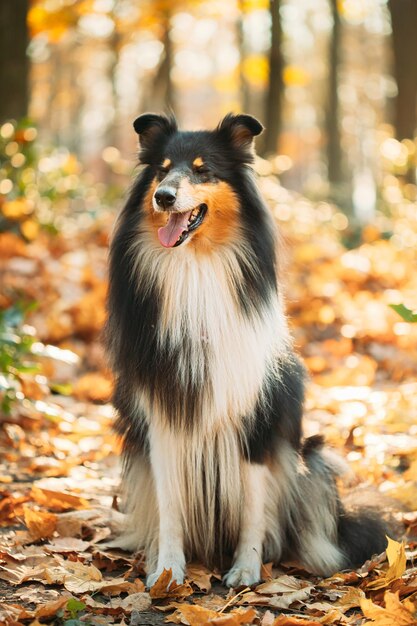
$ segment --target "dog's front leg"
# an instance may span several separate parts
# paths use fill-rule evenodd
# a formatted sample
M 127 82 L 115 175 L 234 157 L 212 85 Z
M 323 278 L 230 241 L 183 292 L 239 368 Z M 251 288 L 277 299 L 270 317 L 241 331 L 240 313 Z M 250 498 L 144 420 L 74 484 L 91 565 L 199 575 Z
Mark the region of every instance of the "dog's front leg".
M 159 512 L 158 555 L 156 570 L 147 574 L 147 586 L 151 587 L 156 581 L 164 569 L 172 569 L 172 579 L 180 584 L 184 581 L 185 569 L 185 559 L 183 545 L 183 529 L 178 492 L 178 483 L 175 477 L 176 475 L 177 460 L 175 456 L 179 450 L 168 441 L 169 437 L 159 432 L 152 432 L 150 438 L 150 457 L 156 492 Z
M 243 507 L 240 531 L 239 542 L 235 553 L 233 566 L 224 578 L 225 584 L 230 587 L 236 587 L 242 585 L 250 585 L 259 581 L 261 576 L 262 556 L 265 533 L 265 505 L 266 471 L 265 466 L 259 464 L 243 463 Z

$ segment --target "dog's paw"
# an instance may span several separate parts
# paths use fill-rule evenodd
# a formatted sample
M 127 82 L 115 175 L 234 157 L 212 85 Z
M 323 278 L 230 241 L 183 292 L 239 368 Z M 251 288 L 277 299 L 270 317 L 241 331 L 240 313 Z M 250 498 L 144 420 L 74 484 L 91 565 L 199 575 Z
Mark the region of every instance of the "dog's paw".
M 184 568 L 176 564 L 171 564 L 164 567 L 158 567 L 156 571 L 148 575 L 146 581 L 146 585 L 149 589 L 154 585 L 161 575 L 164 572 L 162 571 L 171 569 L 172 574 L 167 584 L 167 589 L 175 581 L 177 585 L 183 584 L 184 580 L 185 574 Z
M 223 582 L 226 586 L 231 587 L 250 586 L 260 581 L 260 566 L 258 565 L 254 566 L 242 567 L 236 564 L 229 571 L 223 578 Z

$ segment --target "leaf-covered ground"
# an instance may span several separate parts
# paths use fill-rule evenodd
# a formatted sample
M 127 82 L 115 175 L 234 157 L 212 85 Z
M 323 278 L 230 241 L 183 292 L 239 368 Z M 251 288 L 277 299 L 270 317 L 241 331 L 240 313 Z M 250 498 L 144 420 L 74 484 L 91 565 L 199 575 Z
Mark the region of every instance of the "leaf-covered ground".
M 11 233 L 0 234 L 1 310 L 0 385 L 3 414 L 0 433 L 0 624 L 142 624 L 177 623 L 195 626 L 253 624 L 280 626 L 334 624 L 417 625 L 417 570 L 414 566 L 417 544 L 417 324 L 405 321 L 389 304 L 405 304 L 410 309 L 417 309 L 417 214 L 415 204 L 401 196 L 392 208 L 395 217 L 378 216 L 374 224 L 364 229 L 360 246 L 349 250 L 341 243 L 352 238 L 345 216 L 325 203 L 313 204 L 286 191 L 265 171 L 261 184 L 284 234 L 286 251 L 281 263 L 294 339 L 311 373 L 306 410 L 305 434 L 324 433 L 328 442 L 346 458 L 351 469 L 342 487 L 383 495 L 383 510 L 392 503 L 397 521 L 404 526 L 403 542 L 390 540 L 386 554 L 378 555 L 357 571 L 341 572 L 325 580 L 299 569 L 296 563 L 263 566 L 263 583 L 251 589 L 226 590 L 220 583 L 220 572 L 210 572 L 198 563 L 190 566 L 186 584 L 168 588 L 163 578 L 149 592 L 143 584 L 144 564 L 141 557 L 109 550 L 105 544 L 120 525 L 118 506 L 118 443 L 112 433 L 111 377 L 106 368 L 99 335 L 105 316 L 107 244 L 113 216 L 105 213 L 93 227 L 74 217 L 58 235 L 39 234 L 30 245 Z

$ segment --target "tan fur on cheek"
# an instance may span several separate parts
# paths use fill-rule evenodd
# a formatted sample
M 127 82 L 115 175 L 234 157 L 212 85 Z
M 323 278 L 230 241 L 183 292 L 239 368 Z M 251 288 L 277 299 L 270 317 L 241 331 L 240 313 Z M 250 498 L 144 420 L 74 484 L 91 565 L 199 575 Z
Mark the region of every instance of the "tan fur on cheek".
M 226 245 L 238 239 L 238 233 L 240 217 L 240 207 L 238 199 L 233 189 L 228 183 L 221 181 L 222 182 L 211 184 L 209 183 L 194 185 L 194 196 L 196 200 L 196 204 L 206 203 L 208 207 L 208 211 L 203 223 L 198 229 L 192 239 L 193 243 L 199 248 L 209 249 L 214 245 Z
M 188 178 L 184 178 L 179 185 L 177 193 L 177 209 L 184 211 L 191 210 L 203 203 L 207 204 L 208 209 L 207 214 L 202 224 L 191 236 L 187 245 L 192 245 L 196 251 L 207 252 L 216 246 L 229 244 L 238 240 L 239 236 L 240 207 L 238 199 L 232 187 L 224 181 L 217 183 L 204 183 L 193 185 Z M 144 210 L 144 218 L 141 225 L 141 230 L 150 233 L 154 239 L 158 241 L 157 235 L 158 229 L 166 224 L 167 217 L 163 213 L 154 210 L 152 200 L 158 184 L 156 178 L 151 184 L 144 198 L 143 204 Z

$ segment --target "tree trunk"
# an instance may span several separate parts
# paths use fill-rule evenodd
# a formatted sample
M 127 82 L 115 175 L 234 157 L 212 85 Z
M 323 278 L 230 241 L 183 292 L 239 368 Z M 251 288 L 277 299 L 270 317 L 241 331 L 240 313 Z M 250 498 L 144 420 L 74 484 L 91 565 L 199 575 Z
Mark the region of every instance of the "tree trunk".
M 271 30 L 271 44 L 269 56 L 269 76 L 265 106 L 265 122 L 266 130 L 261 147 L 261 153 L 266 156 L 277 152 L 279 136 L 281 128 L 283 83 L 283 60 L 281 51 L 282 35 L 282 31 L 280 11 L 281 0 L 270 0 Z
M 164 26 L 163 42 L 164 48 L 163 57 L 154 80 L 152 99 L 152 107 L 156 112 L 171 111 L 175 113 L 175 107 L 174 90 L 171 75 L 173 52 L 173 47 L 170 35 L 170 14 L 167 10 L 163 20 Z
M 239 77 L 241 101 L 242 111 L 250 114 L 251 110 L 250 91 L 248 83 L 243 70 L 244 63 L 247 56 L 247 48 L 245 39 L 244 28 L 245 11 L 244 2 L 241 0 L 239 2 L 239 16 L 237 28 L 237 34 L 240 59 L 240 66 Z
M 27 20 L 28 0 L 0 0 L 0 82 L 2 95 L 0 99 L 0 123 L 8 119 L 18 119 L 27 116 L 28 106 L 28 84 L 29 62 L 27 54 L 28 38 Z
M 329 49 L 329 67 L 328 90 L 328 98 L 325 124 L 327 133 L 327 145 L 328 179 L 330 184 L 339 184 L 343 182 L 341 142 L 339 120 L 339 109 L 338 86 L 340 59 L 341 23 L 337 5 L 339 0 L 330 0 L 331 10 L 333 21 L 333 25 Z
M 391 16 L 394 59 L 394 72 L 398 90 L 396 101 L 395 120 L 395 127 L 397 139 L 401 140 L 406 138 L 413 139 L 416 130 L 417 86 L 417 72 L 416 68 L 417 52 L 417 0 L 390 0 L 388 4 Z

